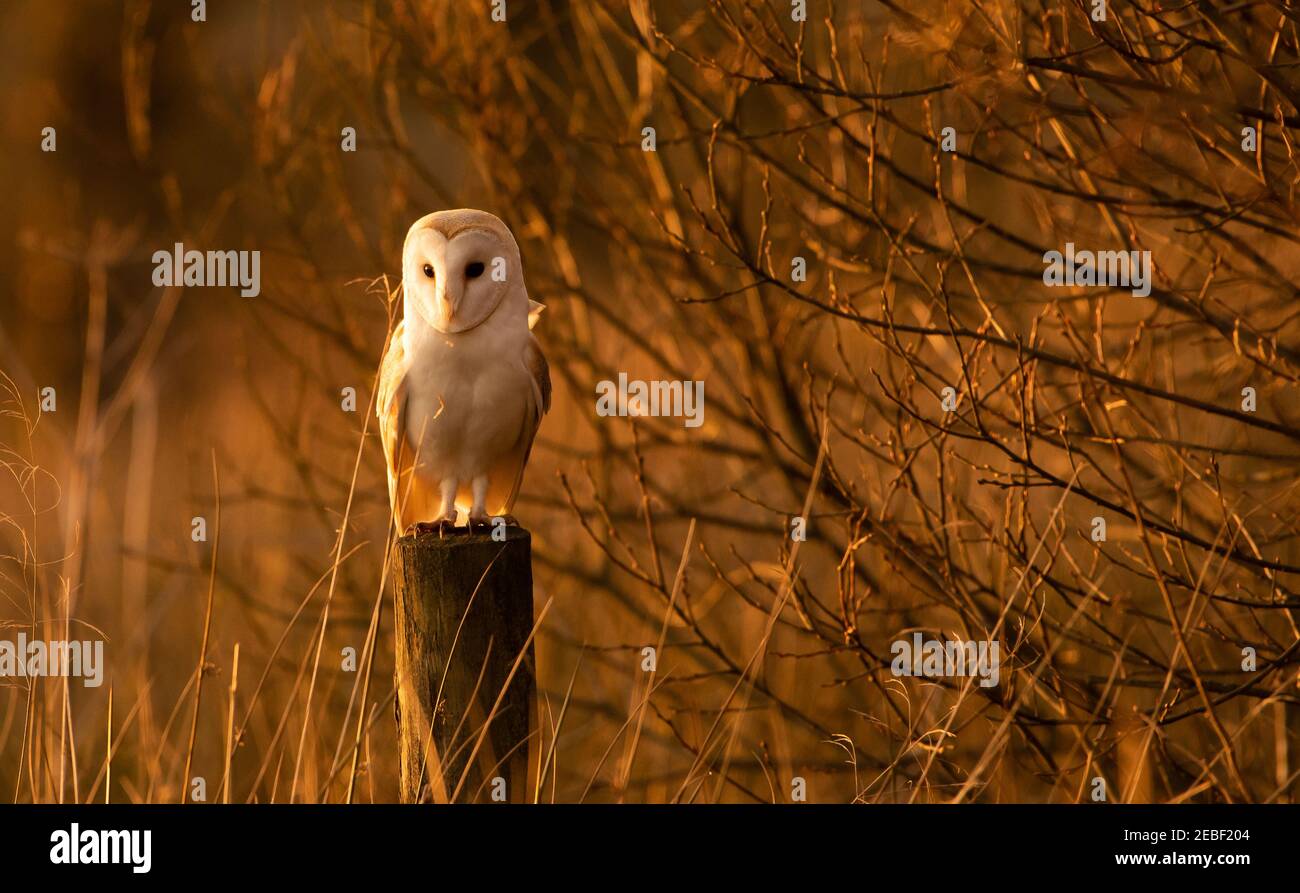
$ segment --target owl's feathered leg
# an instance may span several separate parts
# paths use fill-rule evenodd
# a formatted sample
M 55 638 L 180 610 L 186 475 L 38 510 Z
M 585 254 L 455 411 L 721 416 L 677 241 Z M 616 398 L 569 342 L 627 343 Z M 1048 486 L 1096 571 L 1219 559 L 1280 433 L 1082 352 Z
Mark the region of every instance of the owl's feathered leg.
M 471 528 L 478 527 L 491 527 L 492 521 L 486 510 L 486 501 L 489 481 L 487 475 L 481 475 L 471 480 L 472 506 L 468 514 L 468 523 Z
M 459 484 L 458 478 L 451 477 L 443 479 L 440 483 L 439 488 L 442 502 L 440 514 L 436 521 L 441 522 L 449 522 L 454 526 L 457 519 L 457 511 L 455 503 Z
M 454 478 L 442 479 L 439 485 L 441 500 L 441 508 L 439 516 L 432 521 L 415 523 L 408 531 L 418 535 L 424 533 L 437 533 L 440 537 L 453 530 L 456 526 L 457 514 L 455 499 L 458 486 L 458 481 Z
M 456 526 L 457 512 L 455 505 L 455 499 L 458 483 L 455 478 L 441 480 L 439 487 L 442 503 L 439 517 L 430 522 L 418 522 L 412 525 L 408 532 L 418 535 L 424 533 L 437 533 L 440 537 L 453 530 Z

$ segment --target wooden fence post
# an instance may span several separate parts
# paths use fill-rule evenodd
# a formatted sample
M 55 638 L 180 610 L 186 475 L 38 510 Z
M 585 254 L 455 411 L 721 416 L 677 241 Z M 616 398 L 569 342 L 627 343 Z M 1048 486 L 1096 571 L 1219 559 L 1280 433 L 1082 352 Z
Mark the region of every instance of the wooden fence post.
M 532 737 L 536 729 L 535 668 L 530 635 L 534 622 L 531 567 L 531 536 L 525 529 L 510 526 L 500 542 L 487 533 L 428 533 L 400 538 L 394 553 L 396 704 L 400 758 L 402 802 L 481 802 L 504 798 L 510 802 L 530 801 L 539 749 Z

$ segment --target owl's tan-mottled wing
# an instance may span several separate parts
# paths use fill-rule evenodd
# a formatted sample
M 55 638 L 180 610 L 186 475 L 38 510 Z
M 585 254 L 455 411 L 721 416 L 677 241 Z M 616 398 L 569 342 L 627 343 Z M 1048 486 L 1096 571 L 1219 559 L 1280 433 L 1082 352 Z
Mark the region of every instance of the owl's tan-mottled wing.
M 533 379 L 538 408 L 536 420 L 539 424 L 542 417 L 551 407 L 551 383 L 548 364 L 536 338 L 530 334 L 525 347 L 524 359 L 525 365 Z
M 533 414 L 522 435 L 522 448 L 519 452 L 519 462 L 514 481 L 507 502 L 507 507 L 512 507 L 519 492 L 535 436 L 544 414 L 549 411 L 551 403 L 551 383 L 548 364 L 537 340 L 530 332 L 524 350 L 523 363 L 530 376 L 531 382 L 531 403 Z
M 381 364 L 376 402 L 376 409 L 387 468 L 390 505 L 398 534 L 403 533 L 401 509 L 406 493 L 399 493 L 399 485 L 410 486 L 415 483 L 411 479 L 412 451 L 406 436 L 406 377 L 408 366 L 404 348 L 404 322 L 399 322 L 390 336 Z

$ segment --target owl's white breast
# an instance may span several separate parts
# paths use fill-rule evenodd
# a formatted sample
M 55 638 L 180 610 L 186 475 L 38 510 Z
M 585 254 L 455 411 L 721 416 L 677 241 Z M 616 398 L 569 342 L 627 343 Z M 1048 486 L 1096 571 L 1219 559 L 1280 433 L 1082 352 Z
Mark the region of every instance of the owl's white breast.
M 516 449 L 527 427 L 533 424 L 531 380 L 522 362 L 524 341 L 529 335 L 525 324 L 517 334 L 512 326 L 495 325 L 491 322 L 465 333 L 446 335 L 426 326 L 407 326 L 407 382 L 406 433 L 411 444 L 418 452 L 418 475 L 434 482 L 448 476 L 466 481 L 488 472 L 500 459 Z

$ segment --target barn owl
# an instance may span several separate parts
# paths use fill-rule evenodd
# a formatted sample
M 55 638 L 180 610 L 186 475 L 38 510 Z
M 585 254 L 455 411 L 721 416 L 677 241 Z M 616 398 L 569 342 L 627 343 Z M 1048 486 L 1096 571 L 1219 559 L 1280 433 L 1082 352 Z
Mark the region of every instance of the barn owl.
M 404 317 L 391 334 L 381 365 L 377 409 L 388 472 L 390 504 L 398 535 L 413 530 L 435 529 L 442 533 L 456 524 L 458 510 L 466 513 L 469 527 L 489 524 L 494 516 L 510 517 L 537 429 L 550 404 L 551 388 L 547 363 L 532 331 L 543 305 L 530 300 L 525 287 L 519 249 L 509 229 L 494 214 L 462 208 L 434 213 L 417 220 L 409 230 L 403 247 L 402 278 Z

